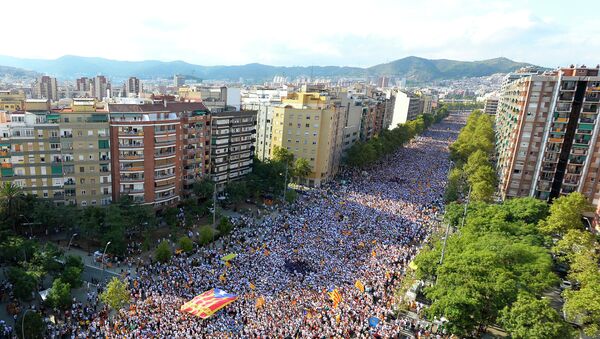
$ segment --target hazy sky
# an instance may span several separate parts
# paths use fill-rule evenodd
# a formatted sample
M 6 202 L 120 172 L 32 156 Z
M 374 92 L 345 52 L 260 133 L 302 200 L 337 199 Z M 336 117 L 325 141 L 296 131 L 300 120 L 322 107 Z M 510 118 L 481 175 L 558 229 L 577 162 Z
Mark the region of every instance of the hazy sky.
M 463 60 L 478 60 L 502 56 L 549 67 L 574 63 L 596 64 L 600 62 L 600 30 L 597 0 L 518 0 L 510 1 L 432 0 L 304 1 L 212 0 L 205 1 L 61 0 L 2 1 L 2 22 L 3 31 L 0 54 L 22 57 L 53 58 L 68 54 L 126 60 L 180 60 L 203 65 L 261 63 L 276 65 L 334 65 L 369 66 L 412 55 L 430 58 L 445 58 Z

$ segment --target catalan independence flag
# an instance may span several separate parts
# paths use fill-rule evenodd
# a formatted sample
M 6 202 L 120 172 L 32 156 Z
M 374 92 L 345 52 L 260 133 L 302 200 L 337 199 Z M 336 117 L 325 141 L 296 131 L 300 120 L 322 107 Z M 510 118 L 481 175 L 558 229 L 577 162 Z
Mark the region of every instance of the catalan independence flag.
M 363 293 L 364 293 L 365 289 L 365 287 L 363 283 L 359 280 L 356 280 L 355 284 L 354 286 Z
M 328 294 L 330 298 L 333 302 L 334 308 L 337 308 L 338 304 L 342 301 L 342 297 L 340 293 L 337 288 L 332 288 L 334 289 L 329 289 Z
M 236 295 L 230 294 L 223 290 L 216 288 L 214 288 L 197 296 L 190 301 L 181 306 L 180 311 L 189 313 L 199 317 L 205 319 L 211 316 L 216 312 L 223 308 L 234 301 L 238 298 Z

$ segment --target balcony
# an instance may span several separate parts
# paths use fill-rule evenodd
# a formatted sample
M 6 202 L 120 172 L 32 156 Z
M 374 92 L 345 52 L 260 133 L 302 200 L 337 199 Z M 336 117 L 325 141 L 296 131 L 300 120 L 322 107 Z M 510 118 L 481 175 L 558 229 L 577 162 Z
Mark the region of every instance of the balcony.
M 585 102 L 600 102 L 600 96 L 596 94 L 597 95 L 589 95 L 585 96 Z
M 120 192 L 120 193 L 125 194 L 137 194 L 144 193 L 144 189 L 124 189 L 122 188 Z
M 0 152 L 0 157 L 10 157 L 10 155 L 9 151 L 5 150 L 1 151 Z
M 144 167 L 142 166 L 129 166 L 125 167 L 121 167 L 120 171 L 123 172 L 142 172 L 144 171 Z
M 144 159 L 144 155 L 143 154 L 139 154 L 137 155 L 120 155 L 119 158 L 120 161 L 129 161 L 142 160 Z
M 62 138 L 72 138 L 73 136 L 73 134 L 71 133 L 65 133 L 59 136 Z
M 140 137 L 144 136 L 144 135 L 143 131 L 139 131 L 130 130 L 126 131 L 120 131 L 118 132 L 118 136 L 129 137 Z
M 172 152 L 155 152 L 154 157 L 155 155 L 155 159 L 159 159 L 164 158 L 175 156 L 176 152 L 174 151 L 170 151 Z
M 120 149 L 125 148 L 142 148 L 144 147 L 144 143 L 142 142 L 138 142 L 136 143 L 119 143 L 119 147 Z
M 144 181 L 144 177 L 142 176 L 121 176 L 120 179 L 121 182 L 142 182 Z
M 155 174 L 155 180 L 163 180 L 173 178 L 175 177 L 175 173 L 168 173 L 166 174 Z

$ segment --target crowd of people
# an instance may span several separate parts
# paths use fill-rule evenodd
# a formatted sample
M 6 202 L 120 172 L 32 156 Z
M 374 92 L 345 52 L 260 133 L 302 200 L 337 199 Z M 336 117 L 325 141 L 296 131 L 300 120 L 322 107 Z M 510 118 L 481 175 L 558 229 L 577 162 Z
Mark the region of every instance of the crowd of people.
M 222 240 L 222 246 L 198 247 L 193 254 L 176 256 L 166 263 L 146 262 L 138 267 L 136 276 L 126 276 L 132 296 L 130 306 L 110 316 L 103 307 L 98 307 L 97 295 L 91 294 L 86 304 L 76 303 L 68 318 L 49 325 L 48 335 L 53 338 L 65 336 L 75 338 L 186 338 L 213 337 L 274 338 L 331 338 L 402 337 L 408 335 L 439 338 L 443 333 L 432 334 L 431 323 L 400 316 L 397 311 L 397 292 L 410 262 L 439 222 L 443 209 L 443 194 L 449 169 L 448 146 L 456 137 L 461 124 L 451 121 L 445 121 L 431 127 L 404 147 L 383 159 L 376 165 L 364 170 L 348 170 L 323 187 L 303 192 L 292 205 L 258 218 L 243 216 L 234 219 L 235 229 Z M 180 311 L 180 306 L 197 295 L 216 287 L 238 296 L 237 300 L 205 320 Z M 341 295 L 341 302 L 335 306 L 327 292 L 336 288 Z M 238 255 L 226 265 L 221 259 L 228 252 Z M 365 288 L 356 287 L 358 280 Z

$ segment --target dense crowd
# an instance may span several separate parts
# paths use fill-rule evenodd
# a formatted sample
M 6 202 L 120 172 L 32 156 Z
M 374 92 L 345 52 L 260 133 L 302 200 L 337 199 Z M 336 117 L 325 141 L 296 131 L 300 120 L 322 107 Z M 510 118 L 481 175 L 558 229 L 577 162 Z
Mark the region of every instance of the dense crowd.
M 129 307 L 110 317 L 97 303 L 97 294 L 88 295 L 88 304 L 76 303 L 63 321 L 49 326 L 49 337 L 101 338 L 187 338 L 210 337 L 279 338 L 306 337 L 323 338 L 401 337 L 408 333 L 429 337 L 430 324 L 397 315 L 395 295 L 410 262 L 438 222 L 443 212 L 443 194 L 450 163 L 448 159 L 448 145 L 456 136 L 461 125 L 446 121 L 435 125 L 407 145 L 369 169 L 342 172 L 336 181 L 303 193 L 295 203 L 259 219 L 243 216 L 233 220 L 237 227 L 223 241 L 223 248 L 201 247 L 191 256 L 176 256 L 169 263 L 146 262 L 137 269 L 137 277 L 127 276 L 133 299 Z M 237 295 L 239 299 L 206 320 L 181 312 L 180 305 L 214 286 Z M 336 287 L 343 297 L 336 308 L 326 292 Z M 220 258 L 227 253 L 237 253 L 229 268 Z M 368 322 L 370 317 L 377 317 L 379 323 L 374 326 Z M 364 284 L 364 292 L 354 286 L 357 280 Z M 264 305 L 257 307 L 257 298 L 264 298 Z

